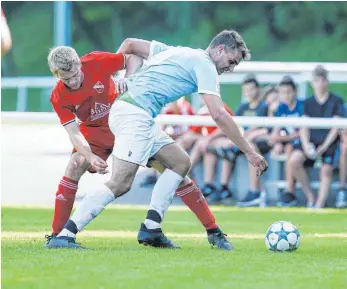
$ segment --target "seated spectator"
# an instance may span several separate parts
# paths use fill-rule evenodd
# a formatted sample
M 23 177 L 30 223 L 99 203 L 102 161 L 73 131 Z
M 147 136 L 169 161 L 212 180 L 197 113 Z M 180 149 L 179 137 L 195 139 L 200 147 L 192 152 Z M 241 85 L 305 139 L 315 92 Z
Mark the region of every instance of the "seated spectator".
M 303 113 L 303 101 L 297 99 L 297 89 L 293 79 L 289 76 L 285 76 L 281 81 L 279 85 L 279 94 L 282 101 L 279 106 L 275 114 L 275 117 L 301 117 Z M 299 138 L 299 129 L 291 127 L 284 127 L 282 128 L 274 128 L 269 141 L 273 147 L 272 153 L 275 155 L 286 154 L 287 159 L 289 159 L 290 155 L 293 150 L 293 142 Z M 278 203 L 279 206 L 293 206 L 297 204 L 297 200 L 291 198 L 292 194 L 283 193 L 285 194 L 279 194 L 281 199 Z M 287 184 L 287 190 L 293 193 L 295 184 L 288 162 L 285 163 L 285 168 Z
M 338 208 L 343 208 L 347 207 L 347 189 L 346 185 L 347 171 L 347 130 L 342 130 L 341 135 L 340 151 L 339 172 L 340 187 L 337 193 L 336 201 L 335 206 Z
M 254 75 L 251 74 L 246 76 L 242 84 L 242 89 L 244 97 L 247 99 L 247 102 L 241 104 L 236 112 L 236 116 L 268 116 L 268 107 L 266 103 L 261 100 L 259 84 Z M 259 179 L 257 175 L 256 169 L 250 166 L 250 178 L 251 183 L 250 189 L 245 199 L 237 204 L 241 206 L 247 206 L 264 205 L 265 196 L 261 195 Z M 220 157 L 231 162 L 226 164 L 223 168 L 230 172 L 232 165 L 240 151 L 237 147 L 228 140 L 222 140 L 219 144 L 209 149 L 210 152 L 215 154 Z M 271 147 L 270 148 L 266 141 L 261 140 L 268 132 L 266 128 L 250 127 L 251 128 L 246 127 L 244 134 L 248 141 L 259 151 L 263 154 L 265 154 L 270 151 Z M 218 192 L 214 193 L 218 195 Z
M 164 107 L 161 113 L 169 115 L 194 115 L 193 106 L 183 97 L 178 100 L 174 102 L 170 103 Z M 161 128 L 164 130 L 175 140 L 189 131 L 189 125 L 165 125 Z M 155 184 L 158 178 L 158 174 L 156 170 L 150 168 L 148 173 L 140 185 L 142 187 Z
M 330 129 L 316 129 L 300 128 L 300 140 L 296 141 L 294 145 L 294 149 L 290 156 L 289 161 L 290 170 L 296 180 L 300 182 L 307 199 L 307 207 L 323 208 L 330 190 L 332 178 L 334 156 L 338 146 L 339 140 L 338 133 L 338 129 L 334 128 Z M 313 72 L 311 84 L 314 93 L 313 96 L 305 100 L 304 105 L 304 117 L 314 117 L 331 118 L 344 116 L 343 103 L 342 99 L 329 91 L 328 73 L 323 66 L 317 66 Z M 315 199 L 305 167 L 312 166 L 317 158 L 321 158 L 323 163 L 320 170 L 320 185 L 317 199 Z M 291 202 L 297 200 L 292 189 L 288 188 L 286 202 Z
M 271 117 L 275 116 L 275 114 L 277 110 L 280 103 L 279 91 L 278 90 L 275 86 L 266 86 L 263 90 L 263 95 L 262 99 L 268 106 L 268 116 Z
M 188 132 L 177 139 L 177 143 L 183 148 L 187 150 L 191 148 L 190 156 L 192 165 L 191 172 L 193 168 L 201 159 L 203 156 L 204 168 L 204 185 L 202 191 L 205 196 L 208 196 L 215 188 L 213 182 L 215 172 L 216 160 L 214 156 L 206 155 L 207 149 L 210 145 L 214 145 L 221 138 L 225 138 L 224 133 L 216 126 L 207 127 L 201 126 L 192 126 Z M 206 105 L 204 105 L 198 110 L 197 115 L 206 116 L 210 115 Z M 225 104 L 225 109 L 232 115 L 234 114 L 229 107 Z

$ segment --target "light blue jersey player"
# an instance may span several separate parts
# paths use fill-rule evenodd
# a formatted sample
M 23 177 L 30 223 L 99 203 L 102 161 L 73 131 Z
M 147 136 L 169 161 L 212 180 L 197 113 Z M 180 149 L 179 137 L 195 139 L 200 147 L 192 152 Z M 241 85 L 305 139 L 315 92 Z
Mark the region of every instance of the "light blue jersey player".
M 112 106 L 109 116 L 109 126 L 116 138 L 113 154 L 113 172 L 110 180 L 100 187 L 99 191 L 84 198 L 80 207 L 70 219 L 62 233 L 58 235 L 58 242 L 64 242 L 60 238 L 68 237 L 82 229 L 111 202 L 116 198 L 128 192 L 132 184 L 139 166 L 146 166 L 149 160 L 154 158 L 162 167 L 162 173 L 154 187 L 150 207 L 145 221 L 141 226 L 138 236 L 138 242 L 157 247 L 178 248 L 161 232 L 161 223 L 175 193 L 179 186 L 183 186 L 181 197 L 192 192 L 197 196 L 193 203 L 205 204 L 206 211 L 208 207 L 201 193 L 186 175 L 190 168 L 190 157 L 155 123 L 154 119 L 165 105 L 193 92 L 198 92 L 204 100 L 212 117 L 225 134 L 244 152 L 250 164 L 256 167 L 260 175 L 267 169 L 267 164 L 264 158 L 255 151 L 243 137 L 233 119 L 225 109 L 220 96 L 218 76 L 224 72 L 232 72 L 234 68 L 240 61 L 249 59 L 250 55 L 247 47 L 242 38 L 235 30 L 225 30 L 216 36 L 206 50 L 168 46 L 155 40 L 151 42 L 138 39 L 128 39 L 124 41 L 118 52 L 140 56 L 147 60 L 146 64 L 127 81 L 127 91 L 121 94 Z M 220 230 L 208 233 L 208 239 L 211 244 L 227 250 L 233 250 L 231 245 Z M 190 208 L 198 216 L 199 212 L 194 211 L 194 205 Z

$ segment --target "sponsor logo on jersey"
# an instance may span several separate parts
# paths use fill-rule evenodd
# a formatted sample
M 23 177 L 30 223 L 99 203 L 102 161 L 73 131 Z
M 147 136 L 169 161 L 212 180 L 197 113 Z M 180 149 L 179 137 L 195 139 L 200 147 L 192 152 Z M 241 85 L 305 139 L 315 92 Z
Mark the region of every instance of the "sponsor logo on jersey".
M 99 93 L 103 93 L 104 89 L 104 85 L 99 81 L 97 81 L 97 83 L 92 87 Z
M 95 108 L 92 108 L 91 111 L 91 121 L 93 121 L 97 119 L 101 118 L 109 114 L 110 108 L 111 107 L 110 103 L 106 104 L 95 102 Z

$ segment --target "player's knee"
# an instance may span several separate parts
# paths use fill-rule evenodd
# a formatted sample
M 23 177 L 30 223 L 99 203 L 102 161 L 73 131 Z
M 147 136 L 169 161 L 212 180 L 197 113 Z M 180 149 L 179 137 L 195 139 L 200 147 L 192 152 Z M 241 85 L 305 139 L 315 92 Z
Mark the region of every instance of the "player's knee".
M 185 156 L 182 160 L 181 166 L 182 176 L 186 176 L 191 168 L 191 164 L 192 165 L 190 157 L 187 155 L 185 155 Z
M 302 167 L 303 165 L 304 160 L 304 156 L 302 152 L 298 150 L 294 150 L 290 156 L 288 161 L 290 166 L 294 168 Z
M 125 181 L 123 182 L 117 182 L 111 180 L 105 184 L 110 188 L 110 189 L 113 193 L 116 198 L 121 196 L 125 194 L 129 191 L 131 187 L 131 183 Z

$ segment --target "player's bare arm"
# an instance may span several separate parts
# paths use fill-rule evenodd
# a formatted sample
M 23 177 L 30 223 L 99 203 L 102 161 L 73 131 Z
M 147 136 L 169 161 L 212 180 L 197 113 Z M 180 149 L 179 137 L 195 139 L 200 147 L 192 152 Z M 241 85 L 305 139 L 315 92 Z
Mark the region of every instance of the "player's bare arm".
M 106 162 L 96 155 L 92 153 L 90 146 L 85 138 L 82 134 L 76 122 L 72 122 L 64 126 L 64 127 L 68 133 L 71 142 L 77 151 L 82 154 L 91 165 L 98 173 L 103 174 L 108 173 L 107 168 L 108 166 Z
M 258 169 L 258 174 L 260 175 L 266 171 L 268 165 L 264 158 L 260 155 L 254 150 L 243 136 L 237 125 L 233 119 L 230 115 L 226 110 L 222 101 L 221 98 L 215 95 L 207 94 L 202 94 L 203 98 L 209 110 L 212 117 L 217 124 L 222 130 L 228 138 L 240 148 L 240 150 L 244 152 L 247 158 L 252 165 Z
M 10 31 L 5 17 L 2 17 L 1 20 L 1 56 L 3 56 L 11 49 L 12 45 L 12 39 Z
M 128 38 L 123 41 L 123 42 L 117 52 L 120 53 L 127 54 L 131 54 L 139 56 L 145 59 L 148 59 L 150 52 L 150 48 L 151 42 L 146 40 L 139 39 L 133 38 Z
M 120 79 L 116 84 L 116 93 L 122 93 L 126 91 L 127 89 L 126 78 L 130 77 L 133 74 L 141 68 L 143 64 L 143 58 L 138 56 L 129 54 L 125 54 L 125 64 L 126 72 L 124 78 L 125 79 Z

